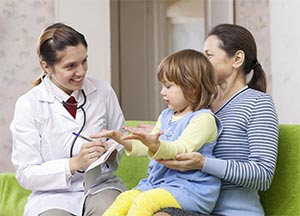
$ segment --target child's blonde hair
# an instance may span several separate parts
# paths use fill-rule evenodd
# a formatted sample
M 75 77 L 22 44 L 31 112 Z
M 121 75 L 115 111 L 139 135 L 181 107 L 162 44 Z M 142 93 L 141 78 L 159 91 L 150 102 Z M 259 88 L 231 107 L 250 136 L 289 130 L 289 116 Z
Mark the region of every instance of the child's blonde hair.
M 181 87 L 186 100 L 191 104 L 193 111 L 198 110 L 202 108 L 209 108 L 211 104 L 215 98 L 217 94 L 217 87 L 214 75 L 213 66 L 203 53 L 189 49 L 185 49 L 187 50 L 182 50 L 170 55 L 163 59 L 158 68 L 158 72 L 157 77 L 160 82 L 169 81 L 173 82 Z

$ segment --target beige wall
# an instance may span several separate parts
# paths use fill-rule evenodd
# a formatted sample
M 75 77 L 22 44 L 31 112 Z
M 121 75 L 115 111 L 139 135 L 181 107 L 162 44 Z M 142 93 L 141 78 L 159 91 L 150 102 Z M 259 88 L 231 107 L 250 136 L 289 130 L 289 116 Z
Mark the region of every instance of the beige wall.
M 300 28 L 299 23 L 300 15 L 299 11 L 300 7 L 300 0 L 270 0 L 270 26 L 271 32 L 271 53 L 272 85 L 272 93 L 281 123 L 287 123 L 300 124 L 300 98 L 299 100 L 300 86 L 299 60 L 300 54 L 300 45 L 299 41 L 300 37 Z
M 110 0 L 54 0 L 55 4 L 55 20 L 66 23 L 74 28 L 84 34 L 88 43 L 88 76 L 106 80 L 110 82 L 111 80 L 111 64 L 110 56 L 111 58 L 110 47 L 111 47 L 110 40 Z
M 9 127 L 13 117 L 14 105 L 18 97 L 23 94 L 31 88 L 31 83 L 41 72 L 36 51 L 37 40 L 40 34 L 45 27 L 53 22 L 60 21 L 70 25 L 84 34 L 88 40 L 89 46 L 89 76 L 100 78 L 110 81 L 110 56 L 109 5 L 109 0 L 79 0 L 75 1 L 71 0 L 0 0 L 0 28 L 1 32 L 0 39 L 0 83 L 2 90 L 0 93 L 0 100 L 4 102 L 0 104 L 0 150 L 1 154 L 0 159 L 0 172 L 7 171 L 14 171 L 13 167 L 10 160 L 11 152 L 11 135 Z
M 256 41 L 257 47 L 258 59 L 261 63 L 267 75 L 268 91 L 271 94 L 272 85 L 271 87 L 272 79 L 271 67 L 270 42 L 270 21 L 269 4 L 269 0 L 251 0 L 253 1 L 245 0 L 235 0 L 235 23 L 243 26 L 249 29 L 253 35 Z
M 1 88 L 0 95 L 0 123 L 0 172 L 5 171 L 13 171 L 13 167 L 10 160 L 11 150 L 11 136 L 9 126 L 13 116 L 14 106 L 16 99 L 23 93 L 31 88 L 31 82 L 41 73 L 35 47 L 37 39 L 43 28 L 51 22 L 53 18 L 53 1 L 47 0 L 28 0 L 24 1 L 16 0 L 1 0 L 0 3 L 0 61 L 0 84 Z
M 300 49 L 299 40 L 300 36 L 299 17 L 300 0 L 250 0 L 235 0 L 235 17 L 236 23 L 244 26 L 251 30 L 257 42 L 258 54 L 258 58 L 267 74 L 268 92 L 272 95 L 279 118 L 279 122 L 283 124 L 300 124 L 300 102 L 299 98 L 300 86 L 299 60 Z

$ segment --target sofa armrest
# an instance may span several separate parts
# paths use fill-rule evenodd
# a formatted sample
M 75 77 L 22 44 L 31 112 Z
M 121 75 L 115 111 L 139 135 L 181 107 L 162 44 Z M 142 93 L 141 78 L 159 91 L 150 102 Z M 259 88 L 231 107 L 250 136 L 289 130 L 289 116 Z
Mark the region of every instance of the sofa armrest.
M 0 173 L 0 210 L 1 214 L 0 215 L 6 215 L 23 216 L 24 208 L 25 205 L 28 197 L 31 192 L 31 191 L 25 189 L 20 186 L 17 181 L 14 173 Z

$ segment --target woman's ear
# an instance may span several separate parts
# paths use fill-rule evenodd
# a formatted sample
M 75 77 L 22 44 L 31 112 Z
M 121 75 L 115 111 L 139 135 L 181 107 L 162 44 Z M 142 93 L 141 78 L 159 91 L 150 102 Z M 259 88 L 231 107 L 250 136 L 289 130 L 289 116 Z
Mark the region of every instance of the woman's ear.
M 240 68 L 244 63 L 245 59 L 245 55 L 244 51 L 240 50 L 239 50 L 235 53 L 234 58 L 233 68 L 234 67 L 236 69 Z
M 49 74 L 50 72 L 51 74 L 51 70 L 49 66 L 46 61 L 40 61 L 40 64 L 44 72 Z

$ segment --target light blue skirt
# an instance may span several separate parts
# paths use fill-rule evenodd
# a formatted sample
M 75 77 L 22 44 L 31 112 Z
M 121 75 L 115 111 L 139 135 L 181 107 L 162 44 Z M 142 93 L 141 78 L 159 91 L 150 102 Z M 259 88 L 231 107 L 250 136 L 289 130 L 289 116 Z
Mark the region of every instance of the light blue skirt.
M 260 198 L 257 191 L 255 190 L 244 188 L 222 188 L 220 192 L 220 195 L 216 205 L 212 214 L 222 215 L 229 216 L 262 216 L 264 215 L 264 211 L 262 206 L 260 202 Z

